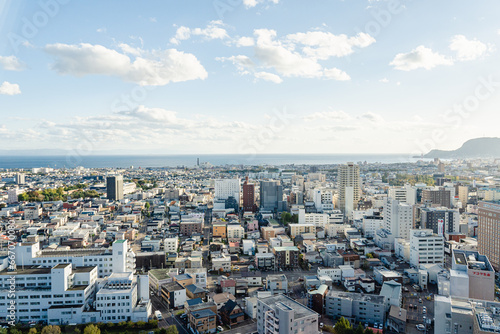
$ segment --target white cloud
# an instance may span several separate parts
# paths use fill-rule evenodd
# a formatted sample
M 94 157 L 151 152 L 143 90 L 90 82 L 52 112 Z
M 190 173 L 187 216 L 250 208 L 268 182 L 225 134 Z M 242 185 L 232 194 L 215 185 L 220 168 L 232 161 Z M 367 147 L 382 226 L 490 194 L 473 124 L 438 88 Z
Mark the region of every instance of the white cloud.
M 335 35 L 329 32 L 317 31 L 310 31 L 305 33 L 301 33 L 291 34 L 287 36 L 290 41 L 304 45 L 303 50 L 304 54 L 308 56 L 324 60 L 333 57 L 343 57 L 352 54 L 354 51 L 354 47 L 364 48 L 376 42 L 375 39 L 367 33 L 360 33 L 356 36 L 350 37 L 344 34 L 339 35 Z
M 257 72 L 254 74 L 256 78 L 276 83 L 280 83 L 283 81 L 278 75 L 266 72 Z
M 408 71 L 423 68 L 428 70 L 433 68 L 439 65 L 453 65 L 453 60 L 442 55 L 429 49 L 422 45 L 420 45 L 415 49 L 408 53 L 401 53 L 397 54 L 390 64 L 395 68 L 399 70 Z
M 247 46 L 253 46 L 255 43 L 253 38 L 251 37 L 240 37 L 236 42 L 236 46 L 240 47 Z
M 222 26 L 224 25 L 222 21 L 216 20 L 209 23 L 206 28 L 194 28 L 192 29 L 188 27 L 182 26 L 178 28 L 174 37 L 170 39 L 170 42 L 174 44 L 179 44 L 180 41 L 189 39 L 192 36 L 204 36 L 207 40 L 220 39 L 224 39 L 229 37 L 226 30 Z
M 243 2 L 246 8 L 252 8 L 256 6 L 257 4 L 262 3 L 268 2 L 276 4 L 280 3 L 279 2 L 279 0 L 243 0 Z
M 384 119 L 379 115 L 372 112 L 366 112 L 359 117 L 362 119 L 367 120 L 371 122 L 379 123 L 384 121 Z
M 95 45 L 84 43 L 72 45 L 58 43 L 46 45 L 45 51 L 56 58 L 51 68 L 61 74 L 67 74 L 77 76 L 81 76 L 94 74 L 118 77 L 125 81 L 145 85 L 159 86 L 174 82 L 178 82 L 207 78 L 207 72 L 194 55 L 173 49 L 148 51 L 124 47 L 128 51 L 132 51 L 137 54 L 133 60 L 127 55 L 100 45 Z
M 14 95 L 21 94 L 21 92 L 20 88 L 18 84 L 13 84 L 6 81 L 4 81 L 0 86 L 0 94 L 5 95 Z
M 383 83 L 387 83 L 390 81 L 388 79 L 384 77 L 385 78 L 380 79 L 379 82 Z
M 241 55 L 231 57 L 219 58 L 217 60 L 232 60 L 241 74 L 250 74 L 249 67 L 253 68 L 254 73 L 263 72 L 277 75 L 275 82 L 279 76 L 281 82 L 283 77 L 317 78 L 344 81 L 352 79 L 347 73 L 335 67 L 327 67 L 319 62 L 334 57 L 344 57 L 353 53 L 356 48 L 366 47 L 376 41 L 370 35 L 362 33 L 352 37 L 344 35 L 335 35 L 328 32 L 314 31 L 292 34 L 279 38 L 277 32 L 271 29 L 255 29 L 253 37 L 246 36 L 235 39 L 234 44 L 239 47 L 251 47 L 253 52 L 251 56 Z
M 324 111 L 320 112 L 315 112 L 306 116 L 302 118 L 307 121 L 324 120 L 328 120 L 343 121 L 348 120 L 352 118 L 350 115 L 343 111 Z
M 13 56 L 0 56 L 0 65 L 4 70 L 15 71 L 19 71 L 24 69 L 25 65 L 19 61 L 18 57 L 11 55 Z
M 332 79 L 340 81 L 347 81 L 351 79 L 349 75 L 347 73 L 336 68 L 332 68 L 330 69 L 324 69 L 323 74 L 325 78 Z
M 461 61 L 465 61 L 472 60 L 476 59 L 486 54 L 486 52 L 492 47 L 483 43 L 476 39 L 472 40 L 468 40 L 464 35 L 455 35 L 452 39 L 449 46 L 450 50 L 457 52 L 457 59 Z

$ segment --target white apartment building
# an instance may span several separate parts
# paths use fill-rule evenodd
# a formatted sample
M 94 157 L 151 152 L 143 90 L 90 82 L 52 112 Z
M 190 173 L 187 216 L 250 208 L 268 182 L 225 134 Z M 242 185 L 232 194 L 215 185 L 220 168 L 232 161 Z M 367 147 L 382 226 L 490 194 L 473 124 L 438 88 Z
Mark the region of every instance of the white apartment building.
M 135 273 L 135 255 L 133 251 L 129 249 L 127 240 L 116 240 L 113 244 L 111 248 L 94 248 L 61 250 L 40 250 L 40 245 L 38 242 L 28 243 L 21 243 L 15 246 L 16 266 L 26 266 L 30 265 L 50 268 L 61 263 L 71 263 L 74 267 L 93 266 L 97 266 L 98 270 L 98 277 L 101 278 L 108 276 L 114 272 L 130 272 Z
M 388 193 L 388 197 L 392 198 L 402 203 L 406 203 L 410 205 L 415 205 L 417 201 L 417 189 L 409 184 L 406 184 L 402 187 L 393 187 L 389 189 Z
M 315 334 L 319 333 L 318 314 L 305 306 L 290 298 L 284 295 L 279 294 L 274 296 L 259 299 L 257 302 L 257 329 L 259 334 L 291 334 L 302 333 Z
M 116 323 L 124 321 L 143 321 L 147 322 L 152 311 L 152 307 L 149 298 L 149 275 L 144 275 L 134 276 L 132 272 L 113 273 L 105 279 L 100 284 L 99 290 L 96 295 L 95 309 L 100 313 L 100 322 L 111 322 Z
M 100 321 L 98 312 L 84 312 L 91 307 L 94 300 L 97 286 L 97 270 L 96 266 L 73 268 L 69 263 L 61 263 L 48 268 L 41 268 L 30 266 L 19 267 L 14 271 L 4 270 L 0 272 L 0 319 L 7 321 L 25 322 L 34 321 L 46 321 L 50 323 L 77 323 L 96 322 Z M 15 312 L 11 313 L 9 308 L 14 302 Z M 11 318 L 12 313 L 16 319 Z
M 42 215 L 43 211 L 42 207 L 38 205 L 34 205 L 36 206 L 28 206 L 24 208 L 24 219 L 27 220 L 33 220 L 37 219 Z
M 444 237 L 437 234 L 434 234 L 431 229 L 421 229 L 423 230 L 412 229 L 410 232 L 410 265 L 417 267 L 421 264 L 443 263 L 444 259 Z
M 240 225 L 234 225 L 230 224 L 228 225 L 227 226 L 227 238 L 230 239 L 241 239 L 245 237 L 245 232 L 244 227 L 243 227 Z
M 177 252 L 178 246 L 179 241 L 177 237 L 172 237 L 174 238 L 165 238 L 163 242 L 164 246 L 164 251 L 167 252 Z
M 7 193 L 8 194 L 7 201 L 8 204 L 17 203 L 18 201 L 18 195 L 19 195 L 24 192 L 20 190 L 20 189 L 16 187 L 8 190 Z
M 373 215 L 369 216 L 364 216 L 362 222 L 362 229 L 365 237 L 374 237 L 376 233 L 376 231 L 380 229 L 383 225 L 383 221 L 384 219 L 383 217 L 379 215 L 375 216 L 376 215 Z
M 315 189 L 314 188 L 312 197 L 315 205 L 316 210 L 319 212 L 330 211 L 334 209 L 333 198 L 332 192 L 328 191 L 323 191 L 319 189 Z
M 222 269 L 223 272 L 230 272 L 231 270 L 231 258 L 226 256 L 223 253 L 220 257 L 216 258 L 212 258 L 212 270 L 218 271 Z
M 240 203 L 241 184 L 240 179 L 215 179 L 215 192 L 214 196 L 215 200 L 227 200 L 230 196 L 234 197 L 239 205 Z
M 339 268 L 333 268 L 319 267 L 317 270 L 317 275 L 320 276 L 327 276 L 331 278 L 333 282 L 340 282 L 342 278 L 342 270 Z
M 304 209 L 298 209 L 298 223 L 303 224 L 313 224 L 317 227 L 321 227 L 326 228 L 328 224 L 343 224 L 343 214 L 338 210 L 325 213 L 308 213 L 306 214 Z
M 208 287 L 207 286 L 207 269 L 205 268 L 186 268 L 184 272 L 185 274 L 189 274 L 193 279 L 194 277 L 194 284 L 195 284 L 204 288 Z
M 413 207 L 405 203 L 400 203 L 400 202 L 389 197 L 384 202 L 384 228 L 390 232 L 394 238 L 399 238 L 410 239 L 410 231 L 413 226 Z

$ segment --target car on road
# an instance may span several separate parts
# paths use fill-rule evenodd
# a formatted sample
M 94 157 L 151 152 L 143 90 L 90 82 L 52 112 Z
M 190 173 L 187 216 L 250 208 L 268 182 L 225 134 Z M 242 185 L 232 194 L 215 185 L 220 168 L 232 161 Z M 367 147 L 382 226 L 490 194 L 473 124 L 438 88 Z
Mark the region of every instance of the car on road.
M 424 331 L 425 330 L 425 326 L 422 324 L 417 324 L 416 327 L 416 329 L 420 331 Z
M 423 306 L 422 311 L 423 314 L 426 314 L 426 306 Z
M 222 326 L 217 326 L 217 330 L 218 332 L 222 332 L 224 330 Z
M 320 323 L 319 327 L 322 328 L 323 328 L 324 324 L 322 323 Z
M 419 303 L 422 303 L 423 302 L 421 297 L 420 299 L 419 297 Z
M 160 311 L 158 309 L 154 314 L 156 319 L 158 320 L 162 320 L 162 315 Z

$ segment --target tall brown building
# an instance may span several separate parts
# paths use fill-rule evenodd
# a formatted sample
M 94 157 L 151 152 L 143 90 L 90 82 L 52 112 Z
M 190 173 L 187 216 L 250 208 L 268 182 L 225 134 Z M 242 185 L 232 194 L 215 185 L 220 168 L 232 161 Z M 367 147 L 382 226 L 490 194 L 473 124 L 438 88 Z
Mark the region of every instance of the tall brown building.
M 487 256 L 495 270 L 500 270 L 500 202 L 480 202 L 478 205 L 478 252 L 486 256 Z
M 440 188 L 436 190 L 432 189 L 424 189 L 422 193 L 422 203 L 427 204 L 432 204 L 441 206 L 449 208 L 451 208 L 451 191 L 444 188 Z
M 243 185 L 243 210 L 246 212 L 255 212 L 257 207 L 256 208 L 255 201 L 255 184 L 249 183 L 248 178 L 247 176 L 246 179 Z

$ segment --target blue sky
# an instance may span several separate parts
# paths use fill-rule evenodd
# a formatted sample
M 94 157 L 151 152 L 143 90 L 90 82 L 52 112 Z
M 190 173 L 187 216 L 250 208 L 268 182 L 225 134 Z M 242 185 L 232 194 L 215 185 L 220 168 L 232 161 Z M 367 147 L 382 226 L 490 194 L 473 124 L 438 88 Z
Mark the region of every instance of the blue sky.
M 498 47 L 500 40 L 499 3 L 495 1 L 371 1 L 225 0 L 203 1 L 76 1 L 66 0 L 0 1 L 0 146 L 4 149 L 77 149 L 86 154 L 96 154 L 104 150 L 151 153 L 424 153 L 433 148 L 455 149 L 468 139 L 484 136 L 498 136 L 500 81 Z

